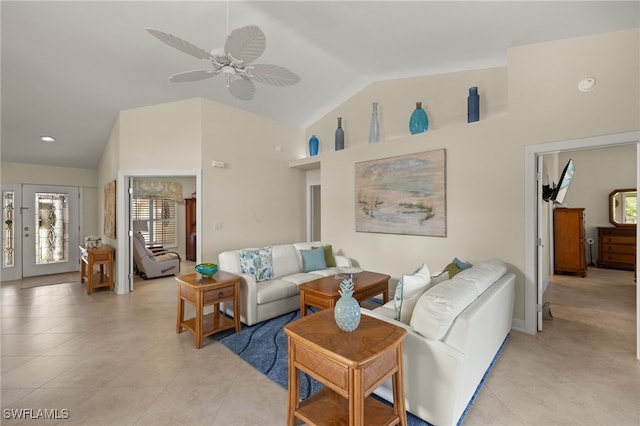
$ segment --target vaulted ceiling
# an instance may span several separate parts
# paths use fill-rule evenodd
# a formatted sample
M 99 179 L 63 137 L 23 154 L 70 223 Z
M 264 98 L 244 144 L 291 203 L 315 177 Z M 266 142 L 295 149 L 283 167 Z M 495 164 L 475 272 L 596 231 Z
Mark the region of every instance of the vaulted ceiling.
M 70 167 L 96 168 L 118 113 L 122 110 L 200 96 L 303 128 L 373 81 L 506 65 L 507 49 L 512 46 L 640 27 L 640 3 L 636 1 L 503 2 L 462 1 L 203 1 L 189 2 L 149 1 L 66 1 L 4 1 L 0 2 L 1 23 L 1 147 L 2 161 Z M 267 49 L 257 62 L 281 65 L 297 73 L 302 79 L 296 86 L 278 87 L 258 84 L 254 100 L 243 102 L 231 96 L 221 75 L 192 83 L 170 83 L 167 78 L 174 73 L 206 67 L 206 63 L 165 45 L 145 31 L 146 26 L 169 32 L 207 50 L 223 46 L 229 29 L 256 24 L 266 33 Z M 45 134 L 57 138 L 54 144 L 44 144 L 38 139 Z

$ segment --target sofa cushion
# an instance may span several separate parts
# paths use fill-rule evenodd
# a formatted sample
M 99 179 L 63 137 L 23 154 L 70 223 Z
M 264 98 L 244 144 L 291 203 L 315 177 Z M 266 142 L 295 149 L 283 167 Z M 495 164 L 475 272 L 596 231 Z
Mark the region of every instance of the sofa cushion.
M 410 326 L 418 333 L 429 339 L 436 340 L 440 340 L 445 336 L 456 317 L 461 312 L 478 297 L 478 292 L 477 287 L 466 280 L 455 277 L 452 279 L 441 283 L 433 287 L 422 294 L 416 304 L 410 320 Z
M 285 276 L 277 278 L 287 281 L 289 281 L 297 285 L 300 285 L 313 280 L 318 279 L 323 277 L 323 275 L 314 272 L 312 273 L 298 273 Z
M 335 258 L 333 254 L 333 250 L 331 245 L 324 245 L 323 247 L 324 251 L 325 261 L 327 267 L 333 267 L 337 266 Z M 317 248 L 314 245 L 313 249 Z
M 253 275 L 258 283 L 260 282 L 272 279 L 274 277 L 272 259 L 272 247 L 263 247 L 265 248 L 240 250 L 239 253 L 241 272 L 246 274 Z
M 257 288 L 256 300 L 258 305 L 288 298 L 299 294 L 298 285 L 291 281 L 279 279 L 263 281 Z
M 476 286 L 479 295 L 481 294 L 508 271 L 505 263 L 498 259 L 492 259 L 481 262 L 474 267 L 464 270 L 456 277 L 459 279 L 463 279 L 471 284 Z
M 412 312 L 417 301 L 424 291 L 428 289 L 431 281 L 430 273 L 428 268 L 424 263 L 413 274 L 407 275 L 403 275 L 397 285 L 394 296 L 394 307 L 395 311 L 394 318 L 404 323 L 409 324 Z
M 327 268 L 324 251 L 323 247 L 319 247 L 314 249 L 306 250 L 300 250 L 303 262 L 303 272 L 309 272 L 317 270 L 322 270 Z
M 298 262 L 298 250 L 291 244 L 284 244 L 282 245 L 276 245 L 272 246 L 273 266 L 274 278 L 277 278 L 301 272 L 302 270 Z

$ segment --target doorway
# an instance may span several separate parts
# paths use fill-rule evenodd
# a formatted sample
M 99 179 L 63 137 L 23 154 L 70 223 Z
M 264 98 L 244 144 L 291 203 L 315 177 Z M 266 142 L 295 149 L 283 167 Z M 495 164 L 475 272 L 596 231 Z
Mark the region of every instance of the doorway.
M 117 294 L 124 294 L 134 290 L 133 230 L 132 198 L 133 194 L 133 180 L 138 178 L 146 179 L 170 180 L 174 178 L 184 181 L 192 181 L 194 190 L 183 188 L 187 195 L 201 194 L 201 170 L 170 173 L 131 171 L 119 171 L 117 181 L 117 192 L 118 196 L 117 205 L 117 234 L 127 236 L 123 238 L 119 238 L 117 242 L 117 265 L 124 265 L 118 268 L 115 290 Z M 202 197 L 196 195 L 196 253 L 196 262 L 201 258 L 202 248 L 202 229 L 200 222 L 202 207 Z M 177 250 L 184 252 L 186 249 L 183 241 Z M 184 215 L 184 208 L 181 208 L 179 215 Z M 180 223 L 184 224 L 184 217 Z
M 308 241 L 321 241 L 321 186 L 318 184 L 311 184 L 308 189 L 309 205 L 308 211 L 309 211 L 309 230 Z
M 537 334 L 537 312 L 540 307 L 538 300 L 539 277 L 537 271 L 540 260 L 536 253 L 538 246 L 537 214 L 538 206 L 542 201 L 537 195 L 537 159 L 540 155 L 564 151 L 577 150 L 589 148 L 603 148 L 612 146 L 632 144 L 636 145 L 636 185 L 640 184 L 640 173 L 638 169 L 640 165 L 640 132 L 630 132 L 625 133 L 573 140 L 563 141 L 525 147 L 525 276 L 525 306 L 524 331 L 531 334 Z M 640 285 L 636 284 L 637 288 L 636 295 L 636 338 L 637 356 L 640 360 Z M 635 259 L 637 264 L 640 252 Z
M 3 185 L 3 236 L 2 240 L 3 252 L 2 270 L 4 279 L 13 279 L 78 271 L 79 257 L 79 205 L 80 191 L 78 187 L 22 184 L 24 185 Z

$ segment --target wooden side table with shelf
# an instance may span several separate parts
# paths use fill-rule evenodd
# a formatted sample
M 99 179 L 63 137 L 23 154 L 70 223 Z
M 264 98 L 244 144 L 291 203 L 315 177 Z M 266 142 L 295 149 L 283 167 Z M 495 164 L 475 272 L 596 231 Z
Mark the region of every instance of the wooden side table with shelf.
M 343 331 L 335 324 L 333 307 L 304 317 L 285 326 L 284 330 L 288 337 L 289 376 L 288 380 L 289 396 L 287 424 L 293 426 L 296 418 L 310 425 L 399 425 L 407 426 L 407 420 L 404 401 L 403 380 L 402 342 L 407 333 L 405 329 L 373 317 L 362 315 L 359 327 L 352 332 Z M 299 400 L 299 371 L 303 371 L 324 384 L 324 388 L 302 401 Z M 394 406 L 389 406 L 375 399 L 370 394 L 390 377 L 392 377 Z
M 237 334 L 240 330 L 239 291 L 240 276 L 223 271 L 219 271 L 208 279 L 197 273 L 176 276 L 178 284 L 178 297 L 176 331 L 178 334 L 185 328 L 195 336 L 195 347 L 199 349 L 202 345 L 203 338 L 221 331 L 233 328 Z M 225 316 L 220 312 L 220 302 L 231 301 L 233 305 L 233 320 Z M 185 301 L 194 306 L 195 310 L 195 318 L 184 320 L 184 305 Z M 204 316 L 204 306 L 214 306 L 214 311 L 210 314 Z
M 104 245 L 94 248 L 87 248 L 83 245 L 80 245 L 81 269 L 81 283 L 86 277 L 87 283 L 87 294 L 91 294 L 93 289 L 101 287 L 109 287 L 110 290 L 114 290 L 114 269 L 113 265 L 114 253 L 114 248 L 108 245 Z M 94 273 L 94 266 L 99 266 L 99 273 Z M 106 278 L 104 267 L 108 269 Z

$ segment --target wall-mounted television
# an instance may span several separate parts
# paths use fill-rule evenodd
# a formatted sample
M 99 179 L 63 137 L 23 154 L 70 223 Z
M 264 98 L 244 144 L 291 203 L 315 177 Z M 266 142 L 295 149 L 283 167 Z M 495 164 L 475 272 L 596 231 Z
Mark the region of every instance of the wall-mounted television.
M 569 186 L 572 180 L 575 171 L 575 167 L 571 158 L 565 166 L 561 174 L 558 186 L 551 186 L 547 185 L 543 186 L 543 201 L 550 201 L 557 204 L 562 204 L 566 195 Z
M 551 195 L 551 201 L 557 204 L 562 204 L 564 201 L 567 192 L 570 185 L 575 172 L 575 168 L 574 163 L 572 159 L 570 159 L 564 168 L 560 177 L 559 183 L 554 190 Z

